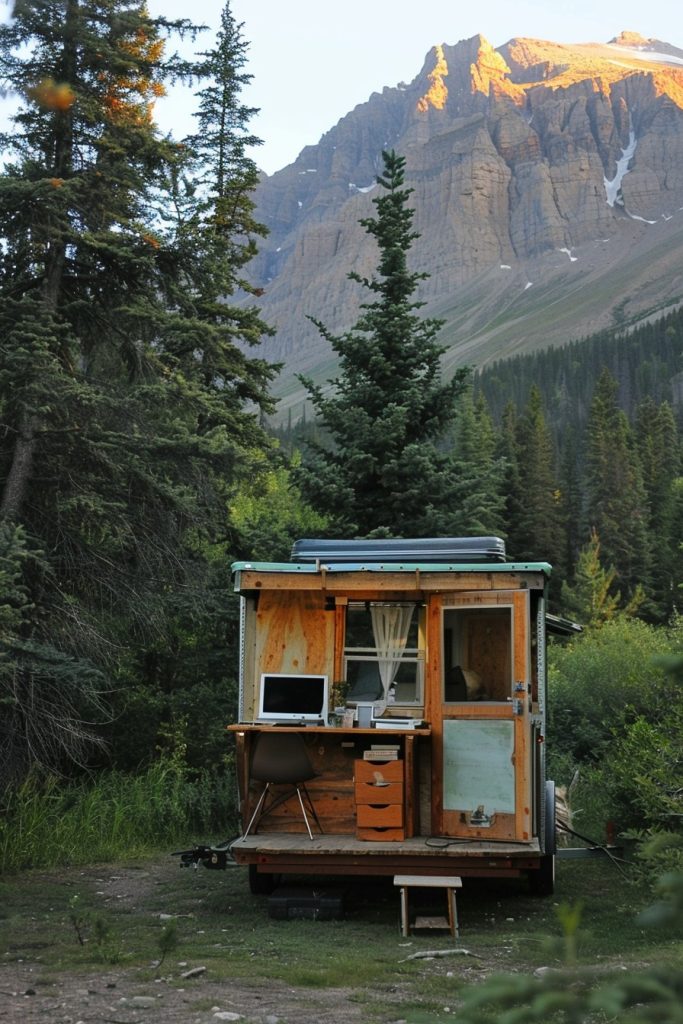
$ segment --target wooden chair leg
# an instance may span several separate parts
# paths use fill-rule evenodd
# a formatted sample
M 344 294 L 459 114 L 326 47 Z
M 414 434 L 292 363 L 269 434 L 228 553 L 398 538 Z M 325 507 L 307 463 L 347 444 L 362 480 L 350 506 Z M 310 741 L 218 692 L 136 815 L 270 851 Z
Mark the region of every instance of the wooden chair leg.
M 455 889 L 449 888 L 447 889 L 448 907 L 448 914 L 451 933 L 454 937 L 459 937 L 459 931 L 457 913 L 457 906 Z
M 407 886 L 403 886 L 400 891 L 401 903 L 401 929 L 403 937 L 408 937 L 410 933 L 409 906 L 409 891 Z

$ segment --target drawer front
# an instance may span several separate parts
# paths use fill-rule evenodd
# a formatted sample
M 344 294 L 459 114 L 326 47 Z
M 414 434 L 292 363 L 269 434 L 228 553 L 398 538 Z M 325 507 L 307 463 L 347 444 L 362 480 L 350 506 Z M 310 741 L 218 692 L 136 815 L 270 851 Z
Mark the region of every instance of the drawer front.
M 358 827 L 356 834 L 357 838 L 365 841 L 386 842 L 404 841 L 405 837 L 405 830 L 402 828 L 368 828 Z
M 356 805 L 377 804 L 403 804 L 403 782 L 390 782 L 379 786 L 373 783 L 356 782 L 355 789 L 355 799 Z
M 378 828 L 403 826 L 403 807 L 400 803 L 392 805 L 358 805 L 356 813 L 358 827 Z
M 359 760 L 355 760 L 355 779 L 357 783 L 361 782 L 365 783 L 378 781 L 395 782 L 402 782 L 403 778 L 403 770 L 404 764 L 402 760 L 396 760 L 383 762 Z

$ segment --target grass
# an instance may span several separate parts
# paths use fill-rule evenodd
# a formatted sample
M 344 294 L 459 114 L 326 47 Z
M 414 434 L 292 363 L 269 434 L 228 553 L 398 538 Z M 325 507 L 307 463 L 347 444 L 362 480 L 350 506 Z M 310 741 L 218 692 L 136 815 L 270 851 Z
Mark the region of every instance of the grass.
M 101 773 L 96 779 L 67 784 L 52 777 L 39 781 L 31 778 L 18 790 L 5 793 L 0 820 L 0 874 L 30 867 L 37 868 L 90 863 L 142 855 L 200 830 L 212 830 L 217 818 L 229 822 L 234 811 L 231 785 L 215 778 L 189 778 L 186 770 L 171 760 L 153 762 L 146 771 L 131 775 L 114 771 Z
M 561 968 L 568 957 L 568 936 L 560 920 L 583 903 L 571 953 L 578 963 L 639 971 L 647 964 L 680 964 L 682 948 L 673 931 L 646 929 L 636 922 L 636 912 L 651 900 L 647 892 L 622 877 L 608 862 L 561 861 L 556 897 L 542 900 L 529 895 L 523 883 L 468 879 L 458 899 L 462 945 L 474 955 L 408 960 L 415 951 L 453 949 L 453 940 L 444 932 L 400 936 L 398 895 L 390 879 L 339 879 L 316 882 L 345 890 L 345 919 L 337 921 L 277 920 L 269 918 L 267 896 L 251 897 L 244 869 L 232 867 L 225 871 L 180 870 L 165 853 L 153 860 L 81 870 L 25 872 L 0 882 L 0 940 L 5 960 L 33 961 L 35 985 L 47 985 L 67 973 L 102 972 L 102 965 L 131 975 L 137 984 L 152 983 L 161 971 L 169 987 L 184 988 L 200 1006 L 205 998 L 205 980 L 258 990 L 281 982 L 304 1003 L 321 989 L 339 989 L 361 1008 L 364 1022 L 404 1019 L 408 1024 L 425 1024 L 452 1019 L 457 1004 L 474 983 L 503 971 L 528 978 L 537 967 Z M 173 915 L 176 933 L 161 967 L 155 967 L 169 923 L 161 915 Z M 191 981 L 180 980 L 181 965 L 206 967 L 206 974 Z

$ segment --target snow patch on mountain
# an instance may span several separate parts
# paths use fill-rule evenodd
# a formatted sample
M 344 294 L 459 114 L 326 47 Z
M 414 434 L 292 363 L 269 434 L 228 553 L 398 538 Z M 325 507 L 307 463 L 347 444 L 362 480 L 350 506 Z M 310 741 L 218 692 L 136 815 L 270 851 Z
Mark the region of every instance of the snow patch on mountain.
M 604 183 L 606 191 L 607 203 L 611 208 L 617 203 L 623 207 L 623 200 L 620 194 L 621 185 L 624 177 L 628 170 L 628 166 L 635 153 L 637 142 L 635 137 L 635 133 L 632 129 L 629 134 L 629 143 L 626 149 L 622 149 L 622 155 L 617 162 L 617 169 L 615 177 L 611 180 L 604 176 Z

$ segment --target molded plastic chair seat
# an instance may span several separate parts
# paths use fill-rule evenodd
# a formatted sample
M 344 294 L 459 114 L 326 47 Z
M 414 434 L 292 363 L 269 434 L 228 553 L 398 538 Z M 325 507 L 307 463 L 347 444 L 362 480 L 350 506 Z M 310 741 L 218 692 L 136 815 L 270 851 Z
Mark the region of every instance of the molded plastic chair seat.
M 302 794 L 306 797 L 309 809 L 321 833 L 323 831 L 314 806 L 305 783 L 316 777 L 302 735 L 297 732 L 276 732 L 264 731 L 259 734 L 255 742 L 250 774 L 251 779 L 265 783 L 265 785 L 243 837 L 247 837 L 253 826 L 255 832 L 261 818 L 289 797 L 295 791 L 299 802 L 309 838 L 313 838 Z M 272 785 L 288 785 L 291 790 L 274 800 L 267 808 L 265 801 Z

